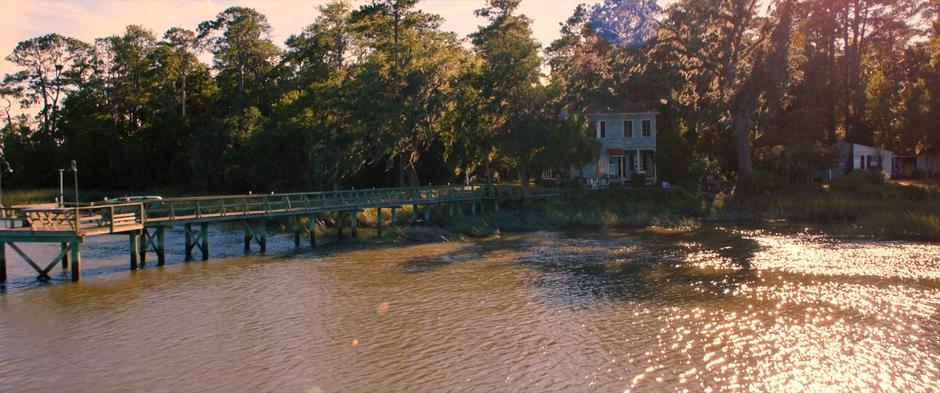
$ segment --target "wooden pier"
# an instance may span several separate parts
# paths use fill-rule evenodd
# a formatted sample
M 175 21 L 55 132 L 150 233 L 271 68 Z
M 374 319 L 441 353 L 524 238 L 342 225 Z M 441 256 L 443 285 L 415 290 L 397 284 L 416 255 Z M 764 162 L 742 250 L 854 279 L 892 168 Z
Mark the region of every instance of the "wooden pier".
M 302 236 L 307 236 L 312 247 L 316 244 L 316 223 L 321 215 L 329 213 L 348 218 L 350 236 L 357 237 L 358 229 L 357 213 L 367 209 L 375 209 L 377 214 L 376 232 L 382 233 L 382 209 L 389 209 L 392 225 L 396 225 L 396 210 L 406 206 L 412 206 L 412 221 L 417 222 L 419 208 L 423 210 L 425 223 L 430 220 L 430 205 L 449 205 L 449 215 L 453 216 L 454 206 L 469 204 L 473 215 L 489 201 L 498 210 L 500 201 L 521 198 L 520 189 L 514 186 L 446 186 L 392 188 L 301 193 L 249 195 L 236 195 L 172 198 L 134 203 L 100 203 L 60 208 L 50 206 L 37 208 L 5 209 L 1 212 L 5 226 L 0 231 L 0 283 L 6 280 L 7 249 L 12 250 L 37 271 L 39 280 L 48 280 L 50 271 L 58 265 L 70 270 L 72 281 L 81 279 L 81 244 L 87 236 L 122 234 L 128 236 L 130 268 L 137 269 L 145 264 L 149 252 L 156 254 L 157 266 L 165 263 L 165 229 L 182 224 L 185 238 L 184 249 L 185 261 L 192 260 L 197 249 L 202 260 L 209 259 L 208 227 L 210 223 L 240 222 L 245 229 L 244 246 L 247 253 L 255 243 L 261 252 L 266 250 L 267 221 L 271 219 L 286 219 L 294 236 L 295 245 L 299 245 Z M 61 252 L 50 261 L 38 263 L 17 245 L 22 243 L 59 243 Z M 337 227 L 338 236 L 343 237 L 344 219 L 339 219 Z

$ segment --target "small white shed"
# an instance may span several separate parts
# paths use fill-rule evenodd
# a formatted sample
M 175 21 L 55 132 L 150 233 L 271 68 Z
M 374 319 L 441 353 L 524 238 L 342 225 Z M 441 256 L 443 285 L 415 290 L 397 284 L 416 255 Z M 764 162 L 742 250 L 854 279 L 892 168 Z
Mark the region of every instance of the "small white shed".
M 840 164 L 833 168 L 833 178 L 852 170 L 880 170 L 887 179 L 893 177 L 893 170 L 894 152 L 876 147 L 852 143 L 844 141 L 838 141 L 837 146 L 840 156 Z

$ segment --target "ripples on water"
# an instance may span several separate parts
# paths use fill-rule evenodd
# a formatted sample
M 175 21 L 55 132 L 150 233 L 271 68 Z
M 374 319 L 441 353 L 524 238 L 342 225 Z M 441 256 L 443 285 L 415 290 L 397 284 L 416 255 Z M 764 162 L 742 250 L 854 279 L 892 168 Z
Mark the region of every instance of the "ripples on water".
M 783 233 L 718 228 L 677 236 L 591 233 L 538 233 L 488 241 L 378 247 L 329 247 L 278 257 L 242 257 L 170 266 L 129 273 L 123 271 L 123 241 L 103 241 L 86 246 L 85 263 L 94 255 L 107 261 L 81 283 L 34 284 L 24 270 L 0 293 L 0 391 L 283 391 L 288 392 L 455 391 L 490 392 L 793 391 L 940 391 L 940 246 L 930 244 L 839 240 L 803 233 Z M 237 232 L 213 234 L 214 254 L 240 251 Z M 290 250 L 289 237 L 271 240 L 271 249 Z

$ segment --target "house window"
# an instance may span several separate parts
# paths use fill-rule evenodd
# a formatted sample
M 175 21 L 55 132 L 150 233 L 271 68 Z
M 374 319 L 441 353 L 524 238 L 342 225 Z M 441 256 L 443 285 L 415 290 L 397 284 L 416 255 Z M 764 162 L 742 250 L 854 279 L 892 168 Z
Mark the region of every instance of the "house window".
M 642 136 L 645 137 L 650 137 L 651 135 L 651 121 L 649 120 L 643 120 L 641 124 L 642 124 Z
M 628 120 L 627 120 L 623 122 L 624 130 L 624 137 L 627 138 L 633 138 L 633 125 L 632 121 Z
M 601 138 L 606 138 L 606 122 L 604 121 L 599 121 L 598 124 L 598 137 Z

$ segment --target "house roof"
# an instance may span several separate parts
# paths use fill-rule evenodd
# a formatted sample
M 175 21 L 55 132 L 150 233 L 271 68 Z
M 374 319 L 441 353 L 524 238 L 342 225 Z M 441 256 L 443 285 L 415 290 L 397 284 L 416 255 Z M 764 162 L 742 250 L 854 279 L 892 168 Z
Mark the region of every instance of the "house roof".
M 588 103 L 585 107 L 583 113 L 588 114 L 602 114 L 625 113 L 657 113 L 657 111 L 650 106 L 645 104 L 634 102 L 630 102 L 628 103 L 620 103 L 622 104 L 610 103 L 599 104 L 593 103 Z
M 839 140 L 835 142 L 838 144 L 851 145 L 858 146 L 875 150 L 878 150 L 888 152 L 893 154 L 895 152 L 894 151 L 887 149 L 875 146 L 871 146 L 857 143 L 851 142 L 844 140 Z

